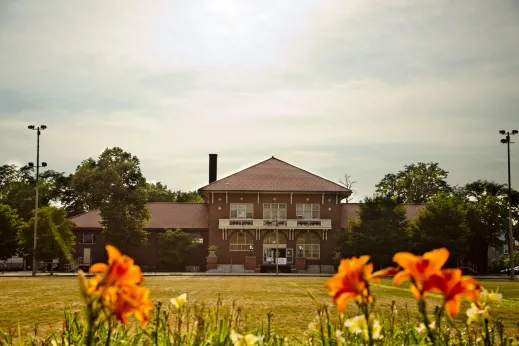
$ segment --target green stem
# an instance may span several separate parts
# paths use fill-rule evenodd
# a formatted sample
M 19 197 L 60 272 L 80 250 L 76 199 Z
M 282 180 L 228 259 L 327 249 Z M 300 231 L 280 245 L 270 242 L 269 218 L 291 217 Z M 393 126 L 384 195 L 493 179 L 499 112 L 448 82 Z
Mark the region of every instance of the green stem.
M 87 346 L 91 346 L 92 344 L 94 333 L 93 326 L 95 319 L 94 313 L 92 308 L 93 302 L 89 302 L 87 305 L 87 316 L 88 324 L 87 329 L 88 327 L 87 334 L 87 340 L 86 344 Z
M 485 339 L 485 344 L 486 346 L 490 346 L 491 345 L 490 340 L 490 335 L 488 325 L 488 320 L 486 317 L 484 320 L 485 334 L 485 336 L 484 341 Z
M 362 303 L 361 308 L 363 313 L 366 320 L 368 331 L 369 340 L 369 344 L 370 346 L 373 345 L 372 328 L 369 318 L 369 310 L 368 303 Z
M 438 314 L 437 319 L 437 326 L 440 338 L 441 338 L 441 319 L 445 310 L 445 301 L 441 308 Z
M 112 319 L 110 315 L 108 315 L 108 332 L 106 341 L 105 346 L 109 346 L 110 344 L 112 334 L 112 330 L 113 326 Z
M 424 323 L 426 327 L 428 334 L 429 338 L 430 338 L 433 345 L 436 345 L 436 340 L 429 325 L 429 320 L 427 315 L 426 306 L 425 300 L 422 298 L 418 301 L 419 306 L 419 310 L 423 317 Z

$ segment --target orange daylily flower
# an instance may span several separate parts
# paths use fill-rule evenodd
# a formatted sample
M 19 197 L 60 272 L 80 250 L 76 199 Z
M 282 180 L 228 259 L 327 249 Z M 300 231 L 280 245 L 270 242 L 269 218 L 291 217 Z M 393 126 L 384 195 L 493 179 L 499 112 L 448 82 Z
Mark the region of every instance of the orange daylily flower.
M 103 263 L 97 263 L 91 266 L 89 272 L 91 273 L 100 273 L 104 274 L 104 278 L 103 285 L 109 286 L 117 283 L 118 285 L 127 284 L 140 284 L 143 280 L 142 272 L 139 266 L 135 265 L 133 259 L 120 253 L 116 248 L 110 245 L 106 245 L 106 250 L 108 254 L 108 265 Z
M 149 294 L 149 290 L 139 285 L 143 280 L 142 273 L 140 267 L 134 264 L 134 260 L 130 257 L 123 255 L 113 246 L 107 244 L 106 249 L 108 256 L 108 264 L 98 263 L 92 265 L 89 271 L 92 274 L 99 274 L 87 281 L 83 274 L 80 273 L 81 288 L 84 295 L 89 296 L 99 294 L 104 307 L 109 309 L 122 323 L 127 323 L 129 315 L 134 315 L 142 324 L 146 324 L 154 305 L 148 300 Z
M 119 288 L 112 286 L 107 288 L 103 295 L 103 305 L 112 311 L 112 312 L 123 324 L 127 323 L 129 316 L 133 315 L 144 326 L 149 320 L 150 313 L 153 309 L 153 304 L 148 300 L 149 294 L 149 289 L 139 286 L 126 285 Z
M 329 290 L 329 294 L 332 298 L 334 303 L 338 306 L 339 311 L 343 312 L 346 306 L 351 300 L 356 299 L 360 302 L 369 303 L 373 302 L 373 297 L 369 294 L 368 283 L 372 281 L 380 282 L 380 278 L 394 274 L 397 270 L 394 268 L 389 268 L 373 273 L 373 263 L 368 263 L 370 256 L 362 256 L 342 260 L 337 273 L 325 283 Z
M 400 265 L 404 270 L 396 274 L 393 280 L 394 286 L 399 286 L 404 281 L 412 279 L 411 290 L 417 299 L 421 299 L 427 291 L 423 284 L 433 275 L 438 273 L 446 262 L 449 256 L 449 251 L 445 248 L 441 248 L 426 253 L 422 256 L 416 256 L 408 252 L 401 252 L 394 254 L 393 261 Z
M 467 276 L 462 276 L 462 270 L 458 268 L 456 269 L 443 269 L 440 273 L 432 275 L 425 284 L 430 292 L 435 292 L 442 293 L 444 298 L 444 308 L 451 317 L 458 315 L 460 308 L 461 298 L 465 297 L 473 301 L 479 301 L 480 285 L 473 277 Z

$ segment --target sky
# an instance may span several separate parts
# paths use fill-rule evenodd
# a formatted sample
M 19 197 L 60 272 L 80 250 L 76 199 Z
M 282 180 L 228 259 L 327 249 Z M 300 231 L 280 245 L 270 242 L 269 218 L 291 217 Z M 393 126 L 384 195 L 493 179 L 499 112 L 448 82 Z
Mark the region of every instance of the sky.
M 417 162 L 437 162 L 449 172 L 449 183 L 454 185 L 484 179 L 507 183 L 506 146 L 500 144 L 499 130 L 519 129 L 519 3 L 514 0 L 429 0 L 382 0 L 190 1 L 89 1 L 80 3 L 68 1 L 0 1 L 0 164 L 23 164 L 36 159 L 36 132 L 27 130 L 29 124 L 49 126 L 40 136 L 41 158 L 54 170 L 72 173 L 83 159 L 96 158 L 106 148 L 118 146 L 140 158 L 142 172 L 149 181 L 160 181 L 173 190 L 194 190 L 208 184 L 208 153 L 218 153 L 218 178 L 274 156 L 336 182 L 346 173 L 353 177 L 357 200 L 372 194 L 385 173 L 397 173 L 405 165 Z M 519 189 L 519 134 L 516 143 L 511 145 L 512 185 Z

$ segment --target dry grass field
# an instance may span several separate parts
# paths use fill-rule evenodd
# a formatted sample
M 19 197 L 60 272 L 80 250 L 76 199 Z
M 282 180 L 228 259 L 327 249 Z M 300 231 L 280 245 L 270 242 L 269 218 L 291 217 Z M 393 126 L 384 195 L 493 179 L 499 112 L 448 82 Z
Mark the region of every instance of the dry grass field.
M 226 305 L 231 305 L 234 301 L 243 308 L 250 324 L 255 326 L 265 322 L 269 311 L 273 312 L 273 329 L 281 334 L 294 335 L 302 333 L 315 315 L 315 305 L 308 295 L 306 289 L 310 290 L 320 302 L 332 304 L 323 285 L 327 278 L 321 277 L 241 277 L 189 276 L 167 276 L 165 277 L 146 277 L 145 285 L 151 289 L 151 300 L 168 303 L 169 299 L 183 293 L 188 294 L 188 304 L 203 303 L 207 305 L 214 305 L 219 295 Z M 6 331 L 15 329 L 19 323 L 23 332 L 33 333 L 36 328 L 38 334 L 46 334 L 50 328 L 60 328 L 64 309 L 81 312 L 83 308 L 76 277 L 42 277 L 28 278 L 0 278 L 0 328 Z M 373 287 L 378 312 L 382 314 L 387 313 L 393 299 L 397 303 L 399 319 L 414 322 L 416 318 L 416 302 L 409 291 L 404 288 L 394 288 L 389 281 L 385 281 L 382 285 Z M 517 322 L 519 322 L 519 284 L 508 281 L 483 281 L 484 286 L 490 289 L 498 288 L 504 296 L 502 306 L 493 310 L 495 314 L 505 320 L 508 333 L 517 334 Z M 351 305 L 346 313 L 351 316 L 357 314 L 356 307 Z M 440 302 L 432 296 L 432 301 Z M 465 302 L 462 311 L 467 307 Z

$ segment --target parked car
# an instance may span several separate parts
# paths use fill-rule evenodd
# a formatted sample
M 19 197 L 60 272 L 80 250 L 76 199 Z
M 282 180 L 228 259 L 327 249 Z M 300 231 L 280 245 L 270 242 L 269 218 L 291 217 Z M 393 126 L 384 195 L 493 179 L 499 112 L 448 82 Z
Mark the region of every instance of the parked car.
M 507 268 L 503 270 L 502 269 L 500 273 L 504 275 L 511 275 L 511 269 L 509 268 Z M 515 267 L 514 268 L 514 274 L 519 274 L 519 265 Z
M 10 258 L 5 261 L 0 261 L 0 267 L 2 266 L 8 271 L 19 271 L 23 270 L 24 259 L 21 257 L 16 256 Z

